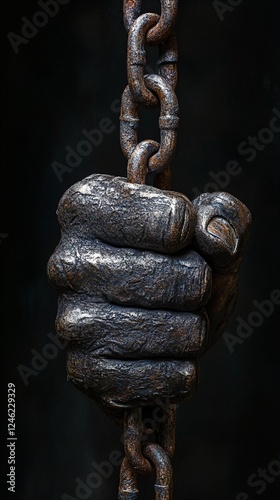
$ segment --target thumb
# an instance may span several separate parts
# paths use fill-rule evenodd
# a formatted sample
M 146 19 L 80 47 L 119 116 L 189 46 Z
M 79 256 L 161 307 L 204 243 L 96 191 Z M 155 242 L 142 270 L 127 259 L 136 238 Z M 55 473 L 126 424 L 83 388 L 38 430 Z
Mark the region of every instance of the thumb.
M 206 307 L 210 323 L 209 348 L 225 330 L 228 321 L 234 309 L 238 290 L 238 273 L 244 248 L 248 237 L 251 224 L 251 215 L 246 206 L 233 196 L 228 193 L 219 192 L 210 194 L 203 194 L 194 200 L 193 204 L 197 212 L 197 222 L 194 239 L 194 244 L 197 250 L 208 262 L 212 269 L 212 291 L 211 298 Z
M 202 254 L 212 267 L 213 272 L 217 272 L 223 274 L 232 274 L 238 270 L 244 248 L 248 237 L 251 224 L 251 214 L 247 207 L 240 201 L 229 193 L 218 192 L 216 193 L 204 193 L 194 200 L 193 203 L 197 213 L 197 223 L 194 238 L 194 243 L 200 254 Z

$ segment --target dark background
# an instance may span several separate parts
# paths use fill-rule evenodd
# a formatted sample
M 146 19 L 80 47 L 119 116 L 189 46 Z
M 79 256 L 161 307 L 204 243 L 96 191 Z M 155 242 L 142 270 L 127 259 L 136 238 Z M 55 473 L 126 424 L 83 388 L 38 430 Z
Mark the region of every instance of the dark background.
M 10 32 L 21 34 L 23 15 L 30 19 L 40 9 L 36 1 L 1 1 L 2 37 L 2 186 L 1 195 L 3 218 L 1 224 L 2 305 L 3 309 L 1 339 L 4 369 L 1 408 L 3 426 L 2 441 L 2 475 L 3 497 L 23 500 L 60 500 L 65 492 L 75 499 L 76 477 L 84 481 L 93 470 L 91 463 L 107 461 L 112 450 L 122 450 L 121 431 L 98 407 L 66 380 L 65 353 L 60 351 L 44 370 L 30 376 L 26 387 L 17 369 L 20 364 L 30 368 L 35 348 L 40 353 L 50 341 L 48 334 L 54 331 L 57 297 L 47 280 L 46 264 L 60 237 L 55 211 L 59 200 L 69 186 L 94 172 L 126 176 L 126 165 L 119 146 L 118 114 L 111 109 L 111 104 L 120 97 L 126 83 L 125 57 L 127 36 L 122 21 L 122 0 L 71 0 L 26 44 L 21 44 L 16 55 L 7 37 Z M 227 183 L 225 190 L 240 198 L 252 210 L 253 228 L 242 266 L 239 300 L 227 331 L 236 335 L 237 316 L 247 320 L 249 314 L 256 309 L 253 302 L 269 299 L 272 290 L 280 288 L 279 269 L 279 133 L 251 162 L 237 151 L 239 144 L 269 125 L 275 106 L 280 110 L 279 85 L 279 1 L 245 0 L 231 12 L 226 12 L 224 22 L 220 20 L 211 0 L 180 0 L 177 30 L 180 59 L 178 93 L 181 121 L 176 159 L 173 168 L 173 188 L 193 197 L 193 188 L 202 190 L 210 180 L 209 172 L 222 172 L 230 160 L 238 161 L 243 171 Z M 174 464 L 175 498 L 179 500 L 236 500 L 240 492 L 246 492 L 251 500 L 258 498 L 257 489 L 247 486 L 248 477 L 280 457 L 279 430 L 279 305 L 274 313 L 231 353 L 222 337 L 201 361 L 200 385 L 193 400 L 181 405 L 178 411 L 177 448 Z M 82 130 L 96 129 L 103 118 L 112 119 L 115 131 L 104 135 L 102 143 L 60 182 L 51 166 L 54 160 L 65 164 L 67 144 L 75 149 L 82 137 Z M 6 385 L 9 381 L 16 383 L 16 435 L 16 494 L 7 494 L 6 485 L 7 462 Z M 113 473 L 90 498 L 106 500 L 116 498 L 119 472 L 116 466 Z M 158 130 L 156 113 L 143 113 L 142 137 L 157 138 Z M 261 496 L 264 500 L 279 499 L 280 479 L 278 475 Z M 141 499 L 153 499 L 152 479 L 141 480 Z M 159 1 L 143 1 L 144 11 L 159 11 Z M 155 51 L 150 51 L 151 62 Z

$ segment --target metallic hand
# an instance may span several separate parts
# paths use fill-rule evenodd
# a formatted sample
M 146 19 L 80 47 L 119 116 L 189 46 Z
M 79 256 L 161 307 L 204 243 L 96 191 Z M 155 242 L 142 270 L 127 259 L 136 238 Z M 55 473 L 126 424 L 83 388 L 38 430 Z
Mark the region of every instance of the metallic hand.
M 63 196 L 58 207 L 58 216 L 62 234 L 61 240 L 48 264 L 48 276 L 60 295 L 56 324 L 58 335 L 64 340 L 68 340 L 67 365 L 68 378 L 80 389 L 91 397 L 107 411 L 118 411 L 136 406 L 152 406 L 157 398 L 175 403 L 193 396 L 197 381 L 197 359 L 223 331 L 234 306 L 237 290 L 239 265 L 251 220 L 250 212 L 240 201 L 227 193 L 203 194 L 192 203 L 184 195 L 170 191 L 162 191 L 153 187 L 128 183 L 125 179 L 106 175 L 92 175 L 71 187 Z

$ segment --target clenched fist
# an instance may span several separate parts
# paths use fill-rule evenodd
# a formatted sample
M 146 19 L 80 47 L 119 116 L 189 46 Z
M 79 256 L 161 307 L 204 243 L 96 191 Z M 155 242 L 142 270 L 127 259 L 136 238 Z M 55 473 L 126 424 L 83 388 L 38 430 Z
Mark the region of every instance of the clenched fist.
M 159 397 L 177 403 L 192 396 L 197 382 L 197 359 L 223 331 L 235 303 L 238 280 L 238 271 L 251 220 L 250 212 L 241 202 L 228 193 L 203 194 L 191 203 L 186 196 L 172 191 L 162 191 L 153 187 L 128 183 L 124 178 L 101 175 L 92 175 L 72 186 L 59 202 L 58 215 L 62 233 L 61 241 L 48 263 L 48 276 L 60 295 L 56 324 L 57 332 L 61 339 L 68 340 L 67 365 L 68 378 L 80 389 L 92 398 L 107 411 L 116 413 L 135 406 L 152 406 Z

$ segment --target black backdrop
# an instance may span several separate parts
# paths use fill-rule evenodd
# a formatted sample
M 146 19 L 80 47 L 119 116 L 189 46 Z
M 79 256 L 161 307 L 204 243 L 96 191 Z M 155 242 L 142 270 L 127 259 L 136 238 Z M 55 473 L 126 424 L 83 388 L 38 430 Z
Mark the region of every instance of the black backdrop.
M 43 26 L 23 40 L 6 36 L 11 32 L 22 36 L 23 17 L 44 24 L 46 20 L 37 16 L 40 1 L 2 1 L 2 138 L 2 192 L 1 253 L 2 277 L 2 335 L 4 371 L 1 410 L 4 424 L 2 436 L 4 497 L 25 500 L 48 500 L 90 498 L 106 500 L 116 498 L 119 470 L 115 465 L 110 477 L 102 479 L 92 493 L 87 490 L 81 495 L 76 495 L 77 478 L 84 482 L 94 470 L 93 461 L 98 464 L 108 460 L 112 451 L 122 451 L 121 430 L 66 379 L 65 354 L 59 347 L 46 349 L 47 343 L 55 346 L 53 338 L 56 309 L 56 293 L 49 285 L 46 274 L 46 264 L 59 239 L 56 209 L 60 197 L 71 184 L 94 172 L 126 176 L 126 165 L 119 146 L 117 102 L 126 84 L 125 56 L 126 34 L 122 22 L 122 0 L 70 0 Z M 176 160 L 173 167 L 173 188 L 194 197 L 194 192 L 212 188 L 206 185 L 219 173 L 219 186 L 241 199 L 253 213 L 253 228 L 242 266 L 239 300 L 226 332 L 237 336 L 238 317 L 255 324 L 247 333 L 247 338 L 235 343 L 230 350 L 224 336 L 202 360 L 199 387 L 193 400 L 181 405 L 178 411 L 177 448 L 174 464 L 175 498 L 182 500 L 235 500 L 256 499 L 277 500 L 280 491 L 279 396 L 279 305 L 267 316 L 250 314 L 257 309 L 254 302 L 268 300 L 274 290 L 280 289 L 279 270 L 279 134 L 274 127 L 280 125 L 279 70 L 279 2 L 253 0 L 214 2 L 210 0 L 180 0 L 177 30 L 180 56 L 178 94 L 181 113 L 181 123 Z M 16 384 L 16 494 L 7 492 L 6 389 L 8 381 Z M 67 146 L 76 150 L 84 136 L 82 130 L 101 129 L 104 117 L 112 121 L 97 145 L 59 180 L 54 161 L 66 165 Z M 142 137 L 158 137 L 157 116 L 143 113 Z M 153 499 L 152 480 L 141 480 L 141 498 Z M 143 1 L 144 10 L 159 11 L 159 1 Z M 250 135 L 260 137 L 251 152 L 246 152 Z M 46 352 L 55 358 L 46 362 L 43 357 L 35 366 L 34 357 Z M 224 175 L 232 159 L 236 161 L 235 175 Z M 257 483 L 260 468 L 269 470 L 268 476 Z M 149 54 L 152 68 L 155 54 L 152 49 Z M 278 120 L 271 121 L 278 109 Z

